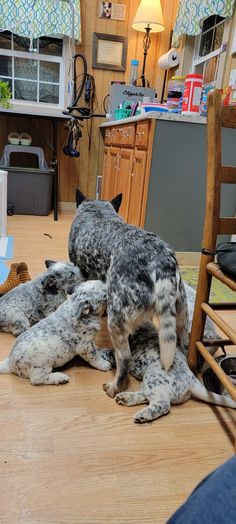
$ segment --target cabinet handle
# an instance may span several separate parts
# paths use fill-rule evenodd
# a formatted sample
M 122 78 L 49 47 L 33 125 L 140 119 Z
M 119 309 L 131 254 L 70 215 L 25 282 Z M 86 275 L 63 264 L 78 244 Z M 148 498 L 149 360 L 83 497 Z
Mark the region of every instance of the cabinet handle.
M 119 164 L 121 157 L 122 156 L 118 154 L 117 157 L 117 172 L 121 171 L 120 170 Z
M 137 161 L 137 160 L 134 156 L 132 164 L 132 168 L 131 177 L 134 177 L 134 171 L 135 165 Z
M 121 155 L 117 154 L 115 160 L 115 165 L 114 169 L 118 171 L 120 171 L 119 164 L 120 156 Z
M 142 138 L 144 135 L 144 131 L 138 131 L 137 133 L 137 137 L 140 138 Z

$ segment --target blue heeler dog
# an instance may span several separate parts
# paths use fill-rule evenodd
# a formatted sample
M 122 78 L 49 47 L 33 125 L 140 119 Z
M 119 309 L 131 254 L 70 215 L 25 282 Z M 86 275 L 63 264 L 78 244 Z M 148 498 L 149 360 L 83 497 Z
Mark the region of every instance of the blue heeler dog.
M 173 249 L 156 235 L 134 226 L 126 224 L 122 218 L 117 214 L 122 198 L 121 193 L 111 201 L 88 200 L 78 189 L 76 193 L 77 212 L 71 227 L 69 238 L 69 256 L 71 261 L 79 266 L 84 278 L 106 280 L 108 287 L 108 327 L 115 352 L 116 360 L 116 375 L 114 381 L 104 384 L 104 389 L 109 397 L 113 397 L 123 389 L 128 373 L 128 368 L 131 355 L 128 338 L 134 331 L 148 319 L 157 318 L 160 346 L 160 356 L 162 365 L 167 371 L 171 366 L 174 360 L 177 342 L 177 336 L 180 347 L 184 349 L 188 344 L 188 311 L 185 291 Z

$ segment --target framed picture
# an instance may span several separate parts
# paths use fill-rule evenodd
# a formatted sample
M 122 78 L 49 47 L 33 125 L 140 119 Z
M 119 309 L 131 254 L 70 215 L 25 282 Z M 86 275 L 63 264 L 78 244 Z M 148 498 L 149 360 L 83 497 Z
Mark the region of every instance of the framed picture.
M 99 17 L 108 20 L 110 19 L 124 21 L 126 16 L 126 5 L 112 2 L 99 1 Z
M 92 65 L 93 68 L 113 70 L 116 71 L 125 71 L 126 67 L 127 49 L 127 38 L 121 36 L 98 33 L 93 33 L 93 42 Z

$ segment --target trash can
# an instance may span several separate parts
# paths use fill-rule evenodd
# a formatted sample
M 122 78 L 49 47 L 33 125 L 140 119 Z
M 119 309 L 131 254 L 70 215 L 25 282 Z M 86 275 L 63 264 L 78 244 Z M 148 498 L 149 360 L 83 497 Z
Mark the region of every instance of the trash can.
M 12 203 L 14 210 L 14 214 L 48 215 L 51 209 L 52 193 L 52 189 L 54 170 L 48 168 L 44 155 L 43 149 L 39 147 L 15 145 L 8 144 L 4 148 L 3 156 L 0 161 L 0 168 L 7 168 L 8 174 L 7 199 L 8 205 Z M 38 162 L 38 168 L 11 166 L 11 154 L 18 153 L 20 158 L 21 153 L 27 154 L 36 155 Z

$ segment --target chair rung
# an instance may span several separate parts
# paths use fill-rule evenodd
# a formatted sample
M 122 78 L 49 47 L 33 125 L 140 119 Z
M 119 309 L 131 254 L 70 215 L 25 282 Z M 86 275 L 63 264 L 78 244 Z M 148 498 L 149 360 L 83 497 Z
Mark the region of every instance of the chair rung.
M 207 304 L 202 302 L 201 307 L 202 309 L 214 322 L 227 336 L 232 342 L 233 345 L 236 345 L 236 333 L 218 314 Z
M 214 303 L 210 302 L 209 304 L 212 309 L 215 310 L 225 311 L 228 310 L 236 310 L 236 302 L 226 302 Z
M 234 166 L 222 166 L 221 169 L 221 183 L 235 184 L 236 182 L 236 167 Z
M 207 271 L 217 279 L 229 287 L 231 290 L 236 291 L 236 282 L 232 279 L 224 274 L 221 270 L 218 264 L 217 264 L 213 262 L 209 262 L 211 263 L 207 264 Z
M 219 229 L 218 234 L 228 234 L 232 235 L 236 233 L 236 218 L 232 217 L 223 217 L 219 219 Z
M 215 347 L 213 346 L 221 347 L 226 346 L 233 345 L 232 341 L 228 339 L 203 339 L 202 343 L 203 341 L 204 346 L 209 347 Z
M 221 382 L 230 394 L 235 401 L 236 401 L 236 387 L 232 384 L 230 380 L 225 373 L 222 368 L 220 368 L 218 364 L 204 346 L 202 342 L 198 341 L 196 343 L 196 347 L 199 352 L 200 352 L 204 359 L 215 373 Z

